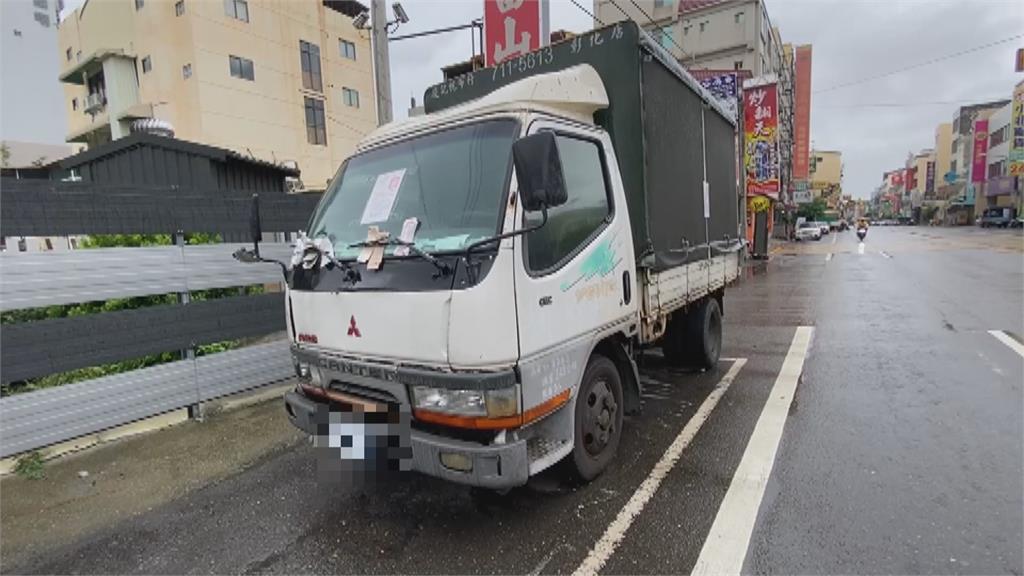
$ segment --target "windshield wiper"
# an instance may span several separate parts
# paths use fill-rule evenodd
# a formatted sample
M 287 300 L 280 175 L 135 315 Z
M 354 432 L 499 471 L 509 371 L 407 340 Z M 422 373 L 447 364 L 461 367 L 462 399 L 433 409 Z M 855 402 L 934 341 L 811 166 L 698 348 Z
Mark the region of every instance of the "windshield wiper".
M 363 241 L 347 245 L 351 248 L 357 248 L 383 246 L 403 246 L 409 248 L 411 252 L 431 263 L 438 271 L 441 276 L 446 276 L 452 273 L 451 267 L 446 263 L 441 261 L 431 254 L 420 249 L 413 242 L 409 242 L 399 239 L 386 239 L 371 241 Z

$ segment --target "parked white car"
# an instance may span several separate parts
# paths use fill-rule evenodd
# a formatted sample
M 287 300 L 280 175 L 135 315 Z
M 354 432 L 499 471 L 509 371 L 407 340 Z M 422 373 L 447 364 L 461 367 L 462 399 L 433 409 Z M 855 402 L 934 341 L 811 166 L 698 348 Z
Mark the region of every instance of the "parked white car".
M 820 241 L 822 236 L 821 227 L 815 222 L 803 222 L 796 231 L 795 235 L 796 241 L 811 240 Z

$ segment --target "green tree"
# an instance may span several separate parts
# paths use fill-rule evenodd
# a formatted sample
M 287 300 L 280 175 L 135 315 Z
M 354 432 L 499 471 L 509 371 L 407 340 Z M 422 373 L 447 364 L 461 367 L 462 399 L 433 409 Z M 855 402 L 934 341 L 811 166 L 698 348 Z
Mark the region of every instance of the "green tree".
M 809 221 L 819 221 L 823 219 L 827 206 L 824 200 L 820 198 L 816 198 L 811 202 L 806 204 L 802 204 L 797 211 L 797 217 L 803 217 Z

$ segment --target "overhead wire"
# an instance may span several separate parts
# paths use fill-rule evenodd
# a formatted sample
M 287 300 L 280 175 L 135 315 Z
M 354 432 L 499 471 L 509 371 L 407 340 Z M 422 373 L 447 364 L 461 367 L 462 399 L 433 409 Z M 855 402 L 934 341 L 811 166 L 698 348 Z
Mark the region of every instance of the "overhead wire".
M 650 15 L 634 0 L 630 0 L 634 7 L 639 11 L 647 18 L 651 25 L 656 27 L 659 31 L 664 32 L 665 26 L 658 26 Z M 679 49 L 684 59 L 690 56 L 688 54 L 676 41 L 672 35 L 667 36 L 672 43 L 674 45 Z M 625 14 L 615 1 L 616 0 L 611 0 L 616 7 Z
M 575 0 L 571 0 L 569 1 L 586 14 L 603 26 L 607 25 L 606 24 L 585 8 Z
M 986 49 L 1022 38 L 1024 34 L 1019 34 L 1014 36 L 991 42 L 935 58 L 929 60 L 880 74 L 869 76 L 855 80 L 838 84 L 825 88 L 816 90 L 811 93 L 817 94 L 857 85 L 891 76 L 926 66 Z

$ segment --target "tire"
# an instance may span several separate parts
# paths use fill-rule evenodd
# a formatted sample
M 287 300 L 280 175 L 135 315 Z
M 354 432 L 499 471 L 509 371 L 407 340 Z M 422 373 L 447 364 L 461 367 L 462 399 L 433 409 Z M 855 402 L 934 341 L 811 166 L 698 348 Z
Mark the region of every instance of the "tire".
M 689 359 L 691 366 L 705 370 L 713 368 L 718 362 L 721 350 L 722 330 L 721 310 L 717 300 L 712 297 L 708 297 L 700 303 L 698 307 L 692 311 L 689 317 L 688 334 Z
M 572 452 L 564 461 L 566 470 L 572 479 L 578 482 L 589 482 L 602 473 L 613 459 L 620 443 L 623 418 L 623 394 L 620 374 L 614 363 L 602 355 L 594 354 L 588 363 L 577 395 L 574 411 L 574 444 Z

